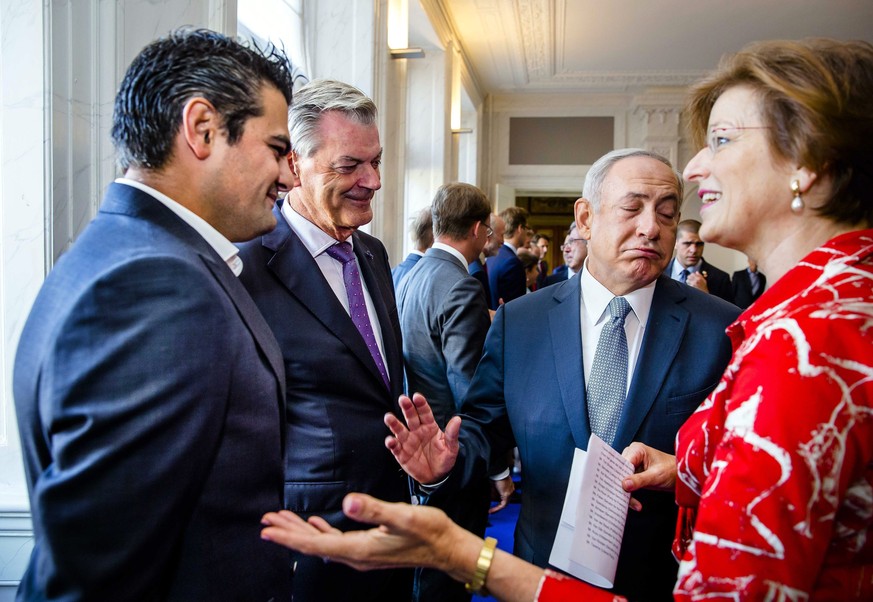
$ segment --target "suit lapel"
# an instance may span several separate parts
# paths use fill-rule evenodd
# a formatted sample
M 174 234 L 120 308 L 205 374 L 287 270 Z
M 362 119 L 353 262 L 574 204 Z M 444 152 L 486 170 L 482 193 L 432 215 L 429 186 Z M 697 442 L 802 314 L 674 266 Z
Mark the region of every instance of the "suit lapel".
M 576 278 L 554 286 L 556 290 L 553 296 L 556 305 L 547 312 L 557 379 L 563 405 L 568 419 L 568 423 L 577 447 L 587 449 L 590 432 L 585 395 L 584 373 L 582 357 L 580 305 L 580 278 Z
M 394 297 L 393 284 L 390 279 L 390 272 L 378 269 L 377 260 L 373 252 L 357 232 L 353 234 L 354 248 L 362 276 L 372 299 L 380 327 L 385 355 L 383 360 L 389 373 L 391 384 L 392 394 L 396 391 L 398 396 L 402 390 L 403 377 L 402 358 L 402 351 L 398 343 L 400 336 L 399 322 Z M 364 348 L 371 370 L 381 384 L 382 378 L 365 345 Z
M 211 258 L 204 257 L 205 263 L 227 293 L 258 345 L 264 353 L 279 382 L 281 391 L 281 399 L 285 399 L 285 392 L 286 382 L 282 352 L 272 332 L 249 294 L 227 266 L 220 263 Z M 282 409 L 284 413 L 284 403 Z
M 274 253 L 266 265 L 294 297 L 331 333 L 340 340 L 377 380 L 380 386 L 384 388 L 384 383 L 364 341 L 351 319 L 337 298 L 308 249 L 293 232 L 276 207 L 277 226 L 272 232 L 262 237 L 262 245 Z M 384 323 L 380 314 L 380 323 Z M 395 376 L 391 373 L 392 382 Z M 359 264 L 363 263 L 359 256 Z M 357 239 L 355 243 L 357 254 Z M 374 304 L 378 304 L 374 298 Z
M 671 365 L 682 343 L 689 318 L 688 311 L 679 305 L 686 297 L 678 284 L 663 274 L 657 281 L 648 322 L 626 401 L 624 405 L 615 440 L 614 447 L 620 450 L 629 445 L 662 389 Z

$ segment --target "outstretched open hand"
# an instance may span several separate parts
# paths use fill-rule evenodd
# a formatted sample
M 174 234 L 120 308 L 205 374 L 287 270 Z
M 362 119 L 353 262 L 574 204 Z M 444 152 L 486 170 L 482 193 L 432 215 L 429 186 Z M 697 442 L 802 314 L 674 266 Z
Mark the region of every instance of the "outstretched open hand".
M 341 562 L 359 570 L 420 566 L 446 567 L 451 554 L 462 541 L 471 540 L 474 554 L 481 542 L 471 534 L 465 532 L 451 522 L 442 511 L 431 507 L 385 502 L 364 494 L 351 493 L 343 500 L 343 510 L 347 516 L 361 522 L 380 525 L 372 529 L 343 532 L 333 527 L 319 517 L 312 517 L 307 521 L 287 510 L 268 513 L 262 518 L 262 539 L 274 542 L 309 555 L 320 556 L 327 561 Z
M 399 402 L 406 424 L 390 413 L 385 415 L 384 421 L 393 434 L 386 438 L 385 444 L 395 457 L 405 472 L 418 482 L 424 484 L 432 484 L 444 479 L 454 465 L 459 451 L 458 437 L 461 423 L 460 417 L 452 417 L 443 432 L 437 424 L 430 407 L 423 395 L 416 393 L 411 398 L 401 395 Z

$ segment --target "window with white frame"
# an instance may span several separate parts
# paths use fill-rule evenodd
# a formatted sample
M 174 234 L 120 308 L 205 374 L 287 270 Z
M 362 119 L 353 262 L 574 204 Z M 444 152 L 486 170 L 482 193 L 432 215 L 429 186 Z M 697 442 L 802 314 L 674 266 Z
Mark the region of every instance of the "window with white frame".
M 238 0 L 237 7 L 238 34 L 262 47 L 271 44 L 283 50 L 291 62 L 295 90 L 308 82 L 311 71 L 304 37 L 303 0 Z

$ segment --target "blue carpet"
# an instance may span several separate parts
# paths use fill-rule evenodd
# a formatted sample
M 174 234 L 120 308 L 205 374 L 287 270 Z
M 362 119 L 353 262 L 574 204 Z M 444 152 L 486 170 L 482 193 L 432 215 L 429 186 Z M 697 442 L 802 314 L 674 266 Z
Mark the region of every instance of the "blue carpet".
M 486 535 L 497 539 L 498 543 L 498 548 L 511 554 L 513 551 L 513 536 L 520 509 L 520 503 L 510 503 L 502 510 L 489 516 L 489 525 L 486 531 Z M 491 597 L 473 596 L 473 602 L 496 602 L 495 598 Z

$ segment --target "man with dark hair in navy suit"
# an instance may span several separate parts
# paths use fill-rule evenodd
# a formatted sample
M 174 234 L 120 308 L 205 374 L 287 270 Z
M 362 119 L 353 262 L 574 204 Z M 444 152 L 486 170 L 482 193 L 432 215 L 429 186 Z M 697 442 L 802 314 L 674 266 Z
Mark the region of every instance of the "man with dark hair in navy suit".
M 112 135 L 124 175 L 109 186 L 97 215 L 47 277 L 22 333 L 14 368 L 14 394 L 29 489 L 36 545 L 18 591 L 18 600 L 190 601 L 195 600 L 290 600 L 290 555 L 259 539 L 260 517 L 282 502 L 285 375 L 278 343 L 237 277 L 244 267 L 233 244 L 272 230 L 277 222 L 270 211 L 280 191 L 290 189 L 288 112 L 292 83 L 284 55 L 268 57 L 216 32 L 184 29 L 150 44 L 132 61 L 116 97 Z
M 667 274 L 674 279 L 719 297 L 732 304 L 734 300 L 730 277 L 727 273 L 707 262 L 703 257 L 703 252 L 705 244 L 699 236 L 701 222 L 689 219 L 679 222 L 675 247 L 675 257 L 669 264 L 667 268 Z
M 635 440 L 673 454 L 675 436 L 680 426 L 718 382 L 730 357 L 730 343 L 723 330 L 738 316 L 739 309 L 711 295 L 683 286 L 662 274 L 672 252 L 683 189 L 682 178 L 662 156 L 642 149 L 622 149 L 608 154 L 593 164 L 586 177 L 582 196 L 574 205 L 579 234 L 589 242 L 589 254 L 581 272 L 574 278 L 538 291 L 499 309 L 486 339 L 485 350 L 460 413 L 442 432 L 432 420 L 424 397 L 401 400 L 409 429 L 394 416 L 385 419 L 395 437 L 386 442 L 400 463 L 419 483 L 450 491 L 487 470 L 487 459 L 517 444 L 523 472 L 522 507 L 515 534 L 515 554 L 537 565 L 547 567 L 564 501 L 575 448 L 586 449 L 591 434 L 605 418 L 614 426 L 606 441 L 619 451 Z M 672 492 L 639 491 L 643 512 L 629 512 L 620 553 L 614 591 L 635 600 L 672 600 L 678 565 L 671 552 L 677 509 Z M 610 343 L 600 343 L 605 326 L 624 331 L 626 368 L 614 373 L 625 385 L 612 387 L 622 397 L 608 409 L 597 402 L 601 391 L 592 385 L 600 376 L 595 369 L 602 352 L 609 358 L 622 354 Z M 630 307 L 622 324 L 611 310 L 615 304 Z
M 528 215 L 526 209 L 519 207 L 509 207 L 499 214 L 505 223 L 505 229 L 503 242 L 496 255 L 485 260 L 491 294 L 490 309 L 496 310 L 501 305 L 526 294 L 527 290 L 525 272 L 524 267 L 517 256 L 517 251 L 526 246 L 531 236 L 527 224 Z

